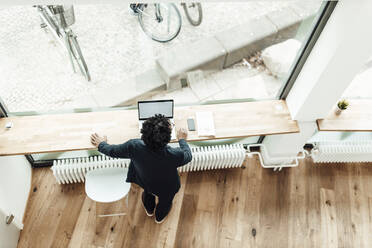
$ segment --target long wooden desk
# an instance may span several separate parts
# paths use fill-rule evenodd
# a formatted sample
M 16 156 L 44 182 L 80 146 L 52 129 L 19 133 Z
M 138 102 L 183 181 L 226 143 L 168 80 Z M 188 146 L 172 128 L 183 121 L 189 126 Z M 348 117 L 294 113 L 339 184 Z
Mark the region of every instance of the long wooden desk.
M 319 131 L 372 131 L 372 100 L 349 100 L 350 105 L 349 105 L 348 109 L 342 111 L 340 115 L 336 115 L 333 110 L 325 119 L 321 119 L 317 120 L 318 127 Z
M 115 111 L 65 114 L 0 118 L 0 156 L 80 150 L 95 149 L 90 142 L 90 135 L 94 132 L 107 135 L 109 144 L 117 144 L 133 138 L 140 138 L 137 110 L 119 110 Z M 191 117 L 195 119 L 195 113 L 202 111 L 212 111 L 216 132 L 216 137 L 198 137 L 197 131 L 189 132 L 188 141 L 197 141 L 201 140 L 235 138 L 262 135 L 291 133 L 300 132 L 297 123 L 291 119 L 285 102 L 281 100 L 268 101 L 191 106 L 175 108 L 175 122 L 176 128 L 182 127 L 187 128 L 187 118 Z M 13 127 L 9 130 L 4 129 L 8 121 L 13 122 Z

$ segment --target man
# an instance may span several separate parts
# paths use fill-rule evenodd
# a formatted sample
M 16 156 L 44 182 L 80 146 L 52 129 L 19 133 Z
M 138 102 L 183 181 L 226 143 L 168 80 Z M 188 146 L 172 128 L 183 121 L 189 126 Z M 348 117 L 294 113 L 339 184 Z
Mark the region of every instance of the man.
M 192 155 L 189 146 L 185 140 L 187 137 L 187 131 L 183 129 L 178 130 L 177 137 L 180 148 L 173 148 L 167 145 L 170 141 L 171 137 L 172 126 L 168 119 L 162 115 L 156 115 L 144 121 L 141 131 L 141 139 L 132 139 L 120 145 L 111 145 L 107 144 L 107 136 L 102 137 L 97 134 L 92 134 L 91 139 L 92 144 L 96 146 L 100 152 L 108 156 L 118 158 L 130 158 L 131 160 L 126 181 L 137 184 L 144 189 L 142 196 L 142 202 L 148 216 L 152 216 L 155 211 L 155 219 L 156 223 L 161 223 L 171 210 L 173 198 L 180 188 L 180 181 L 177 168 L 186 164 L 191 161 Z M 158 204 L 155 203 L 155 196 L 158 196 Z

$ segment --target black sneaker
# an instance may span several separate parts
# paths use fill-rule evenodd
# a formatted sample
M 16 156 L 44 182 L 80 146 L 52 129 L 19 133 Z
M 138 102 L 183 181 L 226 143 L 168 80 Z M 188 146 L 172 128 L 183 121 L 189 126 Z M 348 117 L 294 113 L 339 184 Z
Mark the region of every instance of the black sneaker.
M 142 192 L 142 203 L 146 213 L 149 216 L 153 216 L 155 208 L 155 196 L 151 196 L 154 198 L 152 199 L 145 199 L 145 194 L 146 193 Z
M 157 207 L 155 213 L 155 222 L 158 224 L 162 223 L 168 215 L 168 214 L 170 211 L 172 207 L 172 204 L 169 204 L 171 205 L 168 208 L 164 209 L 159 209 L 157 205 Z

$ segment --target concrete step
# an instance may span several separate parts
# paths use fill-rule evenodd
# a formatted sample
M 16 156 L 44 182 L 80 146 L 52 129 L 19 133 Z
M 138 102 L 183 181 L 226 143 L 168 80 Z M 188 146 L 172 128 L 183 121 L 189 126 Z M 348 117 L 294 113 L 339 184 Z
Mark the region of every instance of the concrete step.
M 135 77 L 129 78 L 122 83 L 95 93 L 88 97 L 76 99 L 68 104 L 68 107 L 82 108 L 124 106 L 135 104 L 139 100 L 148 99 L 155 95 L 163 95 L 167 98 L 172 90 L 176 95 L 180 91 L 173 91 L 182 88 L 182 82 L 188 81 L 188 74 L 197 71 L 201 71 L 205 77 L 213 72 L 220 71 L 224 68 L 228 67 L 255 52 L 282 41 L 294 37 L 298 27 L 303 20 L 312 16 L 316 10 L 305 7 L 299 4 L 283 10 L 274 12 L 251 20 L 250 21 L 219 33 L 211 37 L 202 39 L 193 43 L 181 44 L 170 49 L 156 60 L 156 64 L 155 68 L 139 75 Z M 198 91 L 196 97 L 200 100 L 205 98 L 211 92 L 200 91 L 197 82 L 189 82 L 187 84 Z
M 212 37 L 206 38 L 193 43 L 182 44 L 174 47 L 161 56 L 156 61 L 156 67 L 159 73 L 167 85 L 167 89 L 177 89 L 181 88 L 181 80 L 186 79 L 188 72 L 195 70 L 201 70 L 206 74 L 228 67 L 248 56 L 267 47 L 285 40 L 294 37 L 301 22 L 305 19 L 314 14 L 315 10 L 309 11 L 305 11 L 302 7 L 296 8 L 289 8 L 273 12 L 251 20 L 235 27 L 216 34 Z
M 215 37 L 208 37 L 192 43 L 181 44 L 170 49 L 164 54 L 156 60 L 156 67 L 163 80 L 167 83 L 167 89 L 173 90 L 181 88 L 181 79 L 187 77 L 186 73 L 195 70 L 203 70 L 205 73 L 223 69 L 225 57 L 227 53 L 226 49 L 223 46 Z

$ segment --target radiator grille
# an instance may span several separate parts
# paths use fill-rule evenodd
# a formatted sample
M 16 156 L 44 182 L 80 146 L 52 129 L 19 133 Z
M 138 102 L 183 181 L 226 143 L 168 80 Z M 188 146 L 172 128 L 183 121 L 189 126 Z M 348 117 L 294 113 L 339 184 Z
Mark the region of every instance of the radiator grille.
M 191 147 L 193 158 L 191 162 L 186 165 L 179 168 L 179 172 L 185 172 L 207 170 L 240 167 L 244 162 L 246 151 L 242 144 L 235 144 L 233 145 L 207 146 L 201 147 Z M 130 159 L 115 159 L 101 154 L 100 156 L 55 160 L 51 168 L 58 183 L 63 184 L 85 182 L 85 175 L 88 171 L 103 168 L 125 168 L 129 166 Z
M 343 142 L 318 142 L 314 143 L 314 148 L 311 153 L 312 158 L 314 163 L 342 163 L 365 162 L 372 162 L 372 141 L 345 141 Z

